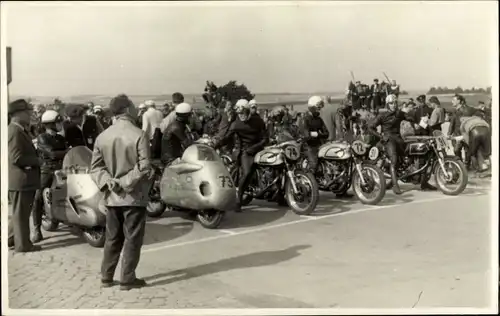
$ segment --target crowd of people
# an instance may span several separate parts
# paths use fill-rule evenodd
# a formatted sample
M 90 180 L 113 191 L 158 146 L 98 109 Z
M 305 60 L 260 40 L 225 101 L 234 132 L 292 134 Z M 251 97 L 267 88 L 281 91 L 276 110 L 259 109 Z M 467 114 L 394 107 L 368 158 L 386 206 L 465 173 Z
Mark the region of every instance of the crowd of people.
M 9 195 L 13 208 L 8 244 L 18 252 L 38 251 L 40 247 L 34 244 L 44 239 L 40 229 L 43 211 L 42 189 L 51 186 L 55 170 L 61 169 L 63 157 L 69 149 L 78 146 L 87 146 L 93 153 L 90 173 L 99 188 L 106 193 L 107 218 L 105 247 L 101 273 L 103 286 L 111 286 L 120 254 L 124 248 L 121 285 L 125 289 L 144 286 L 145 282 L 134 275 L 139 260 L 146 219 L 145 209 L 154 173 L 151 161 L 158 160 L 165 166 L 182 156 L 183 151 L 200 136 L 209 135 L 214 141 L 214 148 L 231 153 L 243 172 L 238 191 L 240 201 L 251 176 L 254 156 L 268 144 L 277 141 L 277 136 L 287 133 L 293 137 L 302 139 L 311 172 L 316 172 L 319 147 L 326 141 L 340 141 L 357 138 L 370 142 L 382 140 L 391 162 L 392 189 L 396 194 L 400 194 L 395 169 L 403 149 L 403 137 L 409 135 L 431 135 L 434 130 L 441 130 L 448 135 L 465 135 L 464 140 L 456 145 L 456 154 L 460 158 L 462 149 L 466 147 L 465 163 L 470 167 L 472 157 L 480 156 L 479 170 L 485 169 L 482 159 L 487 159 L 491 151 L 491 105 L 480 110 L 468 106 L 464 97 L 456 94 L 452 102 L 456 110 L 452 116 L 446 114 L 437 97 L 433 96 L 427 100 L 425 95 L 400 105 L 398 99 L 399 88 L 394 80 L 390 86 L 376 80 L 369 90 L 358 82 L 351 84 L 344 100 L 338 105 L 328 98 L 313 96 L 308 101 L 306 112 L 299 113 L 289 106 L 281 105 L 269 110 L 260 111 L 256 100 L 240 99 L 233 103 L 221 95 L 217 104 L 208 101 L 205 109 L 196 112 L 179 91 L 172 95 L 172 104 L 163 107 L 163 111 L 157 109 L 154 101 L 148 100 L 136 107 L 126 95 L 118 95 L 111 100 L 108 109 L 110 116 L 104 115 L 104 107 L 90 103 L 84 106 L 74 104 L 65 106 L 64 111 L 57 105 L 50 107 L 33 106 L 21 98 L 9 104 Z M 422 190 L 436 189 L 423 179 Z M 29 219 L 32 214 L 34 230 L 30 238 Z

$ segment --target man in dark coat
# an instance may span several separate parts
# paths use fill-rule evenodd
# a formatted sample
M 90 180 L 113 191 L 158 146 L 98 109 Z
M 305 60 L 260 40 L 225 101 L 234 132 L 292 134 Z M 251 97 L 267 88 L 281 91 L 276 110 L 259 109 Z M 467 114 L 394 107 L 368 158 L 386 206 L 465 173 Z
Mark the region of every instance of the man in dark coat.
M 412 112 L 415 131 L 415 135 L 424 136 L 428 136 L 431 130 L 429 126 L 428 127 L 428 122 L 432 114 L 433 109 L 426 104 L 426 95 L 421 95 L 416 98 L 417 105 Z
M 86 146 L 93 151 L 94 144 L 97 137 L 104 129 L 95 116 L 87 115 L 83 112 L 85 111 L 83 107 L 79 105 L 71 104 L 66 107 L 66 114 L 70 120 L 65 122 L 64 133 L 66 140 L 71 147 L 82 146 Z
M 140 255 L 145 231 L 146 217 L 146 208 L 148 201 L 154 173 L 150 159 L 150 138 L 135 123 L 137 117 L 136 108 L 126 95 L 119 95 L 111 100 L 109 108 L 116 119 L 115 123 L 97 137 L 92 157 L 91 168 L 91 176 L 101 191 L 105 192 L 105 205 L 108 210 L 106 216 L 106 239 L 104 247 L 104 255 L 101 267 L 101 282 L 103 287 L 109 287 L 115 284 L 113 280 L 116 268 L 123 250 L 122 261 L 121 290 L 128 290 L 145 286 L 147 282 L 136 277 L 135 271 L 140 259 Z
M 11 121 L 8 127 L 8 157 L 9 195 L 12 202 L 12 217 L 9 223 L 9 234 L 8 241 L 9 247 L 14 247 L 16 252 L 28 252 L 41 250 L 40 246 L 33 245 L 30 239 L 30 227 L 29 222 L 32 206 L 36 191 L 40 186 L 40 168 L 41 162 L 37 154 L 36 150 L 28 133 L 28 127 L 31 119 L 32 109 L 30 105 L 24 100 L 20 99 L 9 104 L 8 112 L 11 118 Z
M 370 109 L 376 109 L 378 110 L 381 106 L 382 102 L 381 101 L 381 90 L 382 88 L 380 84 L 379 83 L 378 79 L 374 79 L 374 84 L 372 84 L 371 89 L 372 104 L 372 108 Z

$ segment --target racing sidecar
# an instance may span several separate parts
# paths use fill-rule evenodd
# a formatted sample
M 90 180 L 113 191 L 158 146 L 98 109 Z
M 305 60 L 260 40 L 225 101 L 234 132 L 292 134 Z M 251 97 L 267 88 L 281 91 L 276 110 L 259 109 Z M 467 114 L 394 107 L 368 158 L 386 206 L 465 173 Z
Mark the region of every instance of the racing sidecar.
M 236 188 L 230 175 L 222 160 L 213 148 L 205 144 L 199 142 L 192 145 L 185 150 L 181 159 L 176 160 L 164 169 L 159 182 L 159 195 L 167 210 L 194 212 L 198 220 L 203 227 L 212 229 L 218 227 L 222 220 L 226 212 L 235 210 L 237 206 L 237 199 Z M 160 216 L 162 212 L 157 212 L 154 216 Z
M 103 247 L 105 239 L 106 211 L 104 204 L 104 195 L 99 189 L 89 174 L 92 152 L 85 146 L 77 146 L 68 151 L 64 158 L 62 169 L 55 171 L 52 187 L 43 190 L 44 213 L 42 219 L 42 228 L 47 231 L 55 231 L 60 223 L 75 227 L 81 232 L 83 237 L 87 243 L 94 247 Z

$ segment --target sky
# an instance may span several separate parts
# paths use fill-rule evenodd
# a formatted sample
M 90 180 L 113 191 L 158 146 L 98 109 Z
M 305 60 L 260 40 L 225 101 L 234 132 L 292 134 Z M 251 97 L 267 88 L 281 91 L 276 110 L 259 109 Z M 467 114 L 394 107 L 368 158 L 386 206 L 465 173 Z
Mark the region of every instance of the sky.
M 13 53 L 13 81 L 9 87 L 11 94 L 40 96 L 93 94 L 110 95 L 125 93 L 132 95 L 167 94 L 177 91 L 185 93 L 202 93 L 206 79 L 220 84 L 233 79 L 246 84 L 253 92 L 264 93 L 283 92 L 342 91 L 351 78 L 350 71 L 354 73 L 355 78 L 371 84 L 374 78 L 384 79 L 383 72 L 400 83 L 403 90 L 425 90 L 432 86 L 486 87 L 492 85 L 494 48 L 498 43 L 498 10 L 496 1 L 482 2 L 337 2 L 320 4 L 296 2 L 286 3 L 242 4 L 226 2 L 214 3 L 142 3 L 2 2 L 3 45 L 11 46 Z

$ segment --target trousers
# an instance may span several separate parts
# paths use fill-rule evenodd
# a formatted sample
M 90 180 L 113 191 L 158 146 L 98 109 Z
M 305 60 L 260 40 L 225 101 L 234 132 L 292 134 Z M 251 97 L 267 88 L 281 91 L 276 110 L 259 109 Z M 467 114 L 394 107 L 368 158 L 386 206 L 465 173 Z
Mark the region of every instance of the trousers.
M 133 207 L 108 207 L 106 218 L 106 239 L 104 247 L 104 254 L 101 267 L 102 280 L 113 280 L 116 268 L 122 251 L 121 283 L 128 283 L 133 282 L 136 278 L 135 271 L 138 265 L 144 238 L 146 221 L 146 211 L 144 207 Z
M 465 163 L 470 166 L 471 158 L 474 157 L 478 158 L 478 154 L 481 153 L 483 158 L 489 158 L 491 151 L 491 137 L 490 132 L 488 128 L 484 126 L 479 126 L 472 129 L 469 134 L 469 150 L 466 151 L 466 159 Z M 481 166 L 483 162 L 478 160 L 478 162 Z
M 35 190 L 31 190 L 29 191 L 9 191 L 9 195 L 12 205 L 12 216 L 9 222 L 8 233 L 8 239 L 14 241 L 15 249 L 16 252 L 23 252 L 33 246 L 30 239 L 30 227 L 29 222 L 35 194 Z
M 240 154 L 240 162 L 239 160 L 241 171 L 241 177 L 238 186 L 238 196 L 240 202 L 246 189 L 250 183 L 252 176 L 254 172 L 254 156 L 244 152 Z
M 310 172 L 314 175 L 316 174 L 318 165 L 318 157 L 319 147 L 315 146 L 311 146 L 307 145 L 304 149 L 305 149 L 305 154 L 307 158 L 308 162 L 308 168 Z

